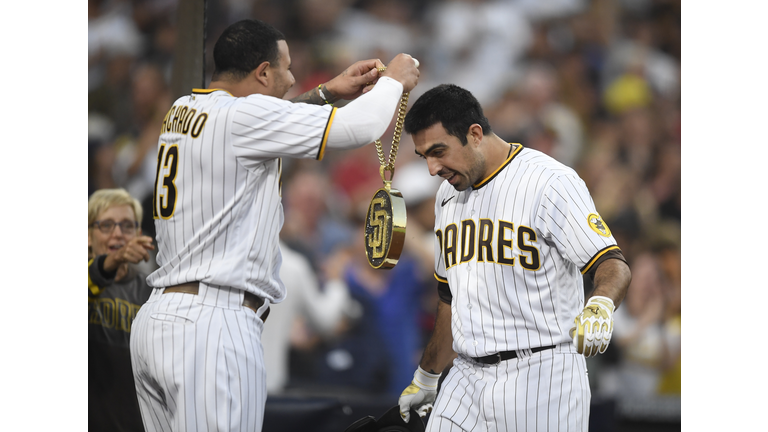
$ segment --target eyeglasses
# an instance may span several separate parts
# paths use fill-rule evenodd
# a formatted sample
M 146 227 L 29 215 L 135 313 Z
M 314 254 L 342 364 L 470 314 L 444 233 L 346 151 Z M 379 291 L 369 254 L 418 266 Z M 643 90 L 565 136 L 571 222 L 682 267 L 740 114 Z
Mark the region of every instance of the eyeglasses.
M 110 220 L 105 220 L 101 221 L 96 221 L 90 226 L 94 226 L 99 229 L 102 233 L 107 234 L 111 234 L 116 225 L 119 225 L 122 233 L 127 235 L 134 234 L 139 225 L 137 221 L 129 221 L 117 222 Z

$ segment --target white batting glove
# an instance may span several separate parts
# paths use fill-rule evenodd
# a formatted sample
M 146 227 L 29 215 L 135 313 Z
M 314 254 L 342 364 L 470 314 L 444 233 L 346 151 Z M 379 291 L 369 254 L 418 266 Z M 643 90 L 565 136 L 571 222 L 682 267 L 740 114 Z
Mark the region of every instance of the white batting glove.
M 582 312 L 574 319 L 575 327 L 571 328 L 570 333 L 577 351 L 587 357 L 595 356 L 599 353 L 604 353 L 609 345 L 613 329 L 613 313 L 615 309 L 613 301 L 610 298 L 602 296 L 593 296 L 589 300 Z
M 413 407 L 421 418 L 431 411 L 437 394 L 438 380 L 442 374 L 432 374 L 425 371 L 419 366 L 417 370 L 414 374 L 414 378 L 412 382 L 402 393 L 398 402 L 400 409 L 400 413 L 405 422 L 408 423 L 410 419 L 410 410 Z

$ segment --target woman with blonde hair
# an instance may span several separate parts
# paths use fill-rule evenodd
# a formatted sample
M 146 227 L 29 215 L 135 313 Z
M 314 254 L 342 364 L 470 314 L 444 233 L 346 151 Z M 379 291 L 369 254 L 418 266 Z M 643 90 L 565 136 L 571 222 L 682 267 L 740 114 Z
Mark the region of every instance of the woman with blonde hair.
M 123 189 L 102 189 L 93 193 L 89 199 L 88 208 L 88 237 L 89 255 L 88 272 L 89 392 L 89 430 L 115 430 L 144 431 L 138 405 L 130 358 L 129 344 L 132 321 L 141 305 L 148 299 L 152 289 L 146 282 L 147 275 L 132 265 L 150 260 L 149 251 L 154 249 L 152 238 L 142 235 L 139 223 L 142 217 L 142 208 L 139 202 Z

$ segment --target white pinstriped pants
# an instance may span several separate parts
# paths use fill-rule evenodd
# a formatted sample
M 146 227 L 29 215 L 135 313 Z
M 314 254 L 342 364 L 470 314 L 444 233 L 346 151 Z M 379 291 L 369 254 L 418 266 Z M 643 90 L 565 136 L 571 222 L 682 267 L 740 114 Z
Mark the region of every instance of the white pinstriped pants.
M 130 348 L 137 395 L 146 432 L 162 431 L 191 432 L 261 432 L 267 393 L 261 336 L 264 322 L 259 318 L 270 301 L 265 302 L 258 312 L 242 306 L 243 292 L 235 289 L 211 287 L 201 283 L 199 295 L 180 293 L 161 294 L 162 289 L 156 289 L 137 314 L 132 325 Z
M 504 361 L 497 365 L 483 365 L 462 356 L 457 358 L 442 384 L 426 428 L 426 432 L 448 432 L 471 431 L 478 432 L 587 431 L 591 396 L 584 356 L 577 353 L 570 342 L 531 355 L 529 351 L 517 358 Z

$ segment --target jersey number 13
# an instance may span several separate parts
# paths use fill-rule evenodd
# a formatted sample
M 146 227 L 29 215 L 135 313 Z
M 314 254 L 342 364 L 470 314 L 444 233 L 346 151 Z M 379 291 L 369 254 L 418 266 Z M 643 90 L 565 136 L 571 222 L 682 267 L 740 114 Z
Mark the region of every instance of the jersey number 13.
M 168 219 L 172 217 L 175 209 L 178 192 L 175 182 L 178 164 L 178 145 L 168 145 L 161 143 L 158 153 L 157 169 L 153 193 L 153 219 L 161 218 Z

